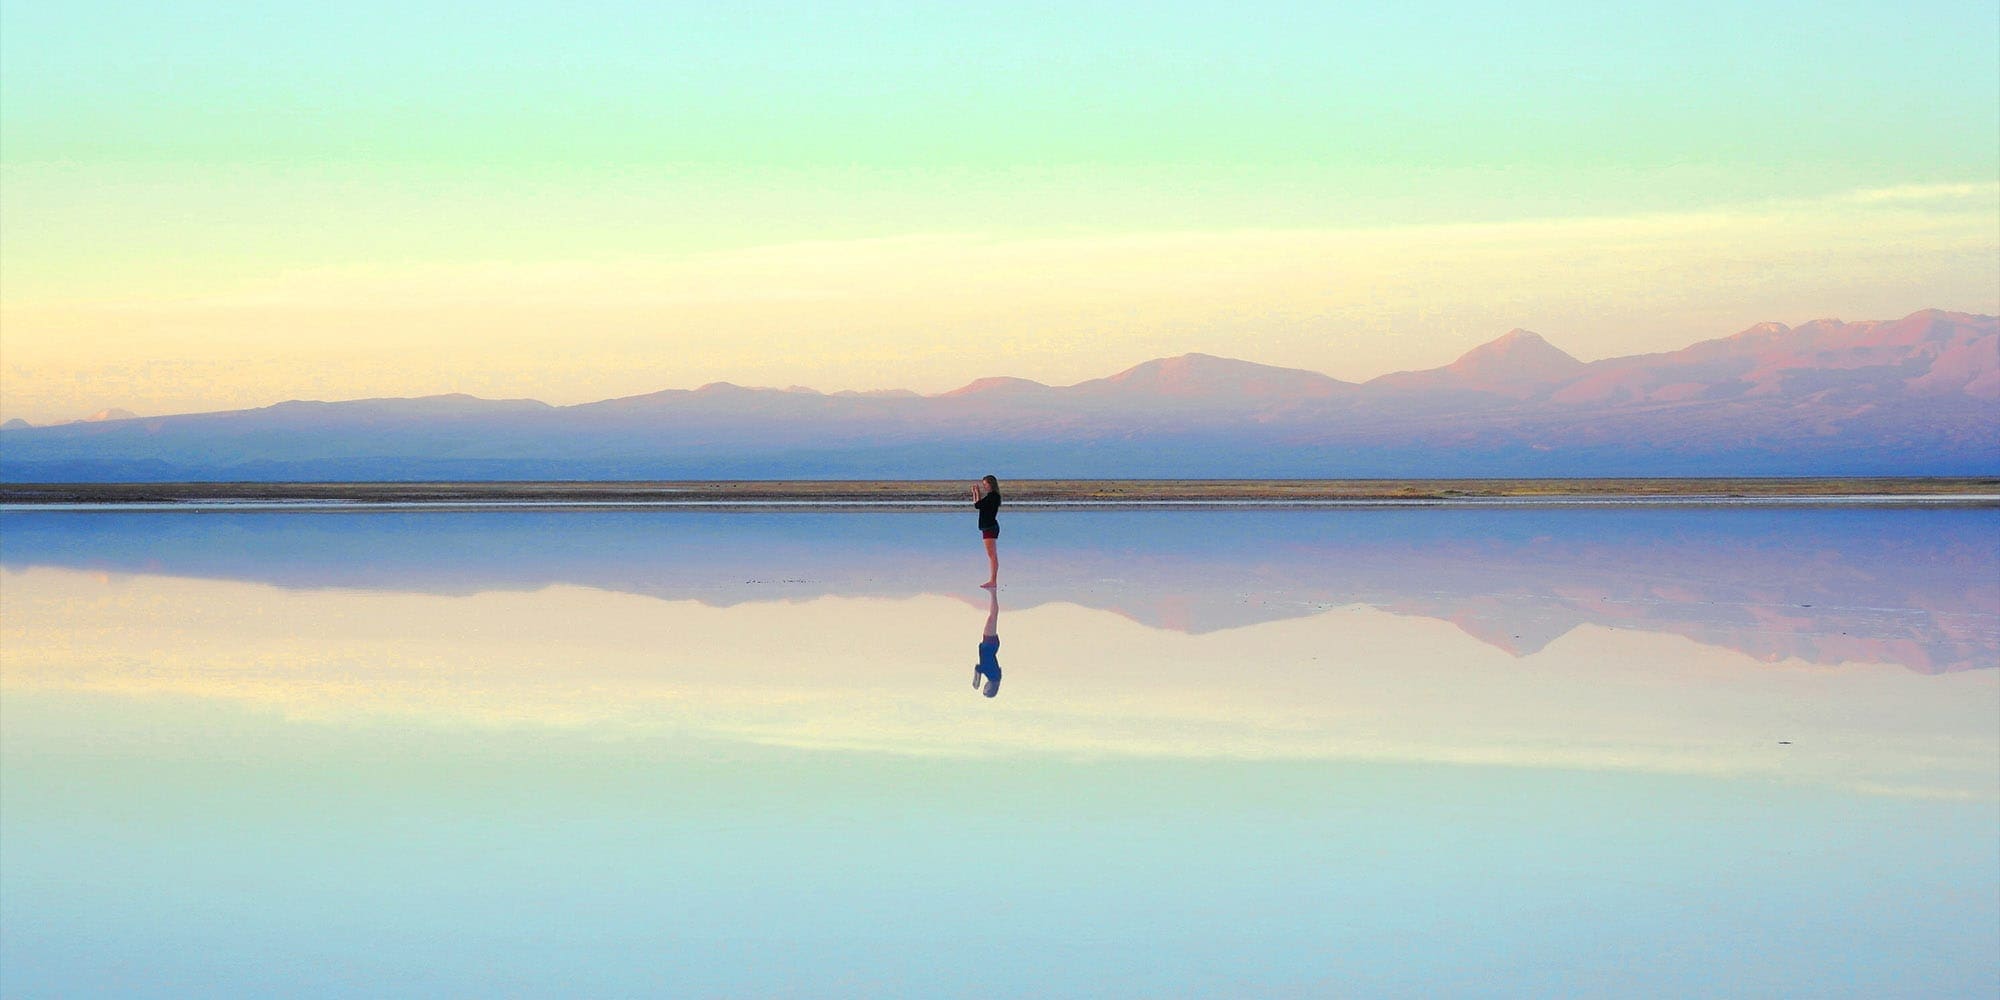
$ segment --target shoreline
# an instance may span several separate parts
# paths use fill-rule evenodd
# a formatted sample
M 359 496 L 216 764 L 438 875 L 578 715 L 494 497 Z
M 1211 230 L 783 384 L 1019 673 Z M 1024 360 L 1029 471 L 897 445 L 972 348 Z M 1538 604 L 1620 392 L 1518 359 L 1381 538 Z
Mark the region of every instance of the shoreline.
M 2000 476 L 1992 477 L 1635 478 L 1577 479 L 1130 480 L 1013 480 L 1002 484 L 1010 505 L 1042 507 L 1213 506 L 1222 507 L 1644 503 L 1700 504 L 1893 503 L 2000 506 Z M 157 483 L 0 483 L 0 508 L 172 509 L 177 507 L 296 508 L 458 507 L 463 508 L 648 507 L 730 508 L 815 507 L 858 509 L 954 507 L 969 503 L 970 481 L 856 480 L 737 481 L 579 482 Z

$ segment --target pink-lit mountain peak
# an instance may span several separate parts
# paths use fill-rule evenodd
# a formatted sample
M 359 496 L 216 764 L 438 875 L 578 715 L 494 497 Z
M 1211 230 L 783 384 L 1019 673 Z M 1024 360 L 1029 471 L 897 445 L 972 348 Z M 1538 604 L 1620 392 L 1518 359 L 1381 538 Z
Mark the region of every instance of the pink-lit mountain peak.
M 1370 385 L 1401 392 L 1481 393 L 1526 400 L 1576 377 L 1588 366 L 1532 331 L 1517 329 L 1472 349 L 1447 366 L 1420 371 L 1400 372 L 1375 379 Z
M 1759 374 L 1798 368 L 1842 370 L 1934 357 L 1992 335 L 1993 318 L 1927 308 L 1896 320 L 1846 322 L 1836 318 L 1817 319 L 1792 328 L 1781 323 L 1760 323 L 1731 336 L 1696 343 L 1680 351 L 1631 360 L 1656 360 L 1671 364 L 1722 364 L 1740 366 L 1752 382 Z
M 1849 325 L 1861 331 L 1860 335 L 1866 338 L 1866 347 L 1905 347 L 1930 344 L 1942 351 L 1991 334 L 1991 318 L 1927 308 L 1898 320 Z
M 1793 327 L 1777 323 L 1761 323 L 1722 341 L 1743 348 L 1781 347 L 1792 348 L 1809 346 L 1821 350 L 1905 348 L 1927 345 L 1946 346 L 1980 330 L 1983 317 L 1927 308 L 1895 320 L 1847 322 L 1837 318 L 1821 318 Z
M 938 394 L 942 398 L 982 397 L 1033 394 L 1043 392 L 1051 388 L 1043 383 L 1018 377 L 998 376 L 977 379 L 957 389 Z
M 1351 384 L 1317 372 L 1262 364 L 1201 353 L 1190 353 L 1179 356 L 1148 361 L 1108 377 L 1079 383 L 1074 389 L 1094 394 L 1142 393 L 1161 397 L 1251 397 L 1279 395 L 1293 398 L 1330 396 L 1352 388 Z
M 916 392 L 911 389 L 896 389 L 850 390 L 842 390 L 832 393 L 833 396 L 844 398 L 885 399 L 893 399 L 897 400 L 921 398 L 922 394 Z
M 758 392 L 771 392 L 784 391 L 772 388 L 755 386 L 746 386 L 727 381 L 713 381 L 702 385 L 693 391 L 699 394 L 712 395 L 725 395 Z
M 1791 338 L 1795 329 L 1784 323 L 1772 321 L 1758 323 L 1734 335 L 1718 340 L 1742 346 L 1756 347 Z M 1838 324 L 1838 320 L 1821 319 L 1805 325 L 1819 329 L 1831 324 Z
M 1560 378 L 1572 375 L 1584 367 L 1584 363 L 1556 347 L 1534 332 L 1518 328 L 1464 354 L 1445 369 L 1466 376 L 1507 380 Z

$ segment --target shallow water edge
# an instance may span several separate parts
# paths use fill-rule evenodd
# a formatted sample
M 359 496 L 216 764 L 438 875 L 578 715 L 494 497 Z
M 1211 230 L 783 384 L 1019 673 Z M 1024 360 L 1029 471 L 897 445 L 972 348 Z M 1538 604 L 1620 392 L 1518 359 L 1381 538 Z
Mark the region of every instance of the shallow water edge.
M 1215 506 L 1651 502 L 1937 503 L 2000 506 L 2000 477 L 1481 479 L 1425 480 L 1008 480 L 1004 491 L 1010 505 L 1077 506 L 1211 505 Z M 869 480 L 456 482 L 0 483 L 0 506 L 158 505 L 627 506 L 735 506 L 918 507 L 956 504 L 970 488 L 967 482 Z

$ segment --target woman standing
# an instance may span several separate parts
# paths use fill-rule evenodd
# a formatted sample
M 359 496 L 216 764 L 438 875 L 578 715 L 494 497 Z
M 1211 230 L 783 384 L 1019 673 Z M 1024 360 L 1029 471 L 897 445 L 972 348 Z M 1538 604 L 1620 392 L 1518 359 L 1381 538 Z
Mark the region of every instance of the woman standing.
M 997 541 L 999 534 L 997 511 L 1002 501 L 996 477 L 988 474 L 981 481 L 974 484 L 972 490 L 975 505 L 979 512 L 978 525 L 982 535 L 990 566 L 989 580 L 980 586 L 986 588 L 997 587 L 998 560 L 997 555 Z

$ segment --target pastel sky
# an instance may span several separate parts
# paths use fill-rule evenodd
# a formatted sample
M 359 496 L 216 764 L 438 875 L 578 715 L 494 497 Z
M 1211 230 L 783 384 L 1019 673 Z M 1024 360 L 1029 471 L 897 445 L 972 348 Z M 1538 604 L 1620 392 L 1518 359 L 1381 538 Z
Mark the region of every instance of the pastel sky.
M 1680 346 L 1767 320 L 1894 318 L 1925 306 L 2000 313 L 2000 12 L 1990 3 L 1407 3 L 1359 12 L 1331 3 L 515 3 L 126 3 L 6 0 L 0 24 L 0 416 L 53 422 L 114 405 L 147 414 L 261 405 L 286 399 L 466 392 L 567 403 L 711 382 L 936 391 L 998 373 L 1066 384 L 1158 356 L 1203 351 L 1357 378 L 1439 364 L 1518 325 L 1587 359 Z

